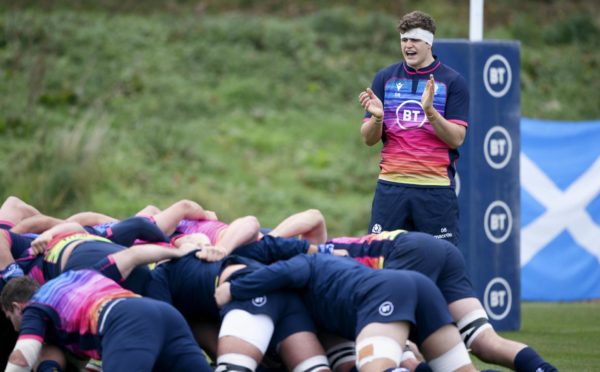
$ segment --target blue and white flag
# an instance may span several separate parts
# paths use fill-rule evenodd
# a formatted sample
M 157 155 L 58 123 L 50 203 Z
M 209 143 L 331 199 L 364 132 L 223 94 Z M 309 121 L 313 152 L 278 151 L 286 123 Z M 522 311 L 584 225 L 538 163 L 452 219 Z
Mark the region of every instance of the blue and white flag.
M 521 197 L 521 266 L 522 300 L 567 301 L 600 298 L 600 121 L 586 122 L 562 122 L 528 119 L 521 120 L 521 153 L 520 157 Z

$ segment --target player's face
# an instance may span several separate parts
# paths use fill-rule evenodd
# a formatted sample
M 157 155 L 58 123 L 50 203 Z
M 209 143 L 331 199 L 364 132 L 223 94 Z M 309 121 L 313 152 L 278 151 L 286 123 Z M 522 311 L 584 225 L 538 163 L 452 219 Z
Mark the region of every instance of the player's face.
M 409 38 L 401 38 L 401 46 L 402 52 L 404 59 L 408 65 L 413 68 L 417 69 L 425 67 L 430 63 L 430 59 L 432 55 L 431 46 L 422 40 Z
M 4 310 L 4 313 L 9 320 L 10 320 L 14 327 L 15 331 L 19 332 L 21 324 L 22 316 L 22 311 L 21 307 L 13 306 L 13 310 L 9 311 Z

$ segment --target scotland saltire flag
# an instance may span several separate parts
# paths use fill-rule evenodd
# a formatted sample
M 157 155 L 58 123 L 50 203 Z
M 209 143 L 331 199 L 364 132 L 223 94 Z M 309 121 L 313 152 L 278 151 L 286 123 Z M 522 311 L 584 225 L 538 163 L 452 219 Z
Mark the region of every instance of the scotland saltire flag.
M 520 157 L 521 187 L 521 277 L 523 300 L 559 301 L 570 301 L 600 298 L 600 121 L 584 122 L 562 122 L 528 119 L 522 118 L 521 123 L 521 153 Z

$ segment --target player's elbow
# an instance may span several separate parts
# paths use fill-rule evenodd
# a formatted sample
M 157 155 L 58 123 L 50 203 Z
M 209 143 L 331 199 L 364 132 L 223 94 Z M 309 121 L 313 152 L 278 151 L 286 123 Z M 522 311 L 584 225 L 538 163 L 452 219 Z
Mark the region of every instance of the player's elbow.
M 245 225 L 252 229 L 253 230 L 260 230 L 260 223 L 258 219 L 254 216 L 253 215 L 249 215 L 241 218 L 244 221 Z
M 452 149 L 458 149 L 464 142 L 464 137 L 460 138 L 453 139 L 449 144 L 448 142 L 449 147 Z
M 243 227 L 246 232 L 253 237 L 251 240 L 257 239 L 260 231 L 260 222 L 255 216 L 249 215 L 238 219 L 239 227 Z
M 460 147 L 464 142 L 466 136 L 466 132 L 464 128 L 459 129 L 451 132 L 449 136 L 445 140 L 446 144 L 452 149 L 456 149 Z
M 377 131 L 372 129 L 369 125 L 369 122 L 365 122 L 361 127 L 360 133 L 363 138 L 364 142 L 367 146 L 372 146 L 376 144 L 380 141 L 382 135 L 381 131 Z
M 366 136 L 364 138 L 364 143 L 368 146 L 372 146 L 378 143 L 379 142 L 379 138 L 375 138 Z

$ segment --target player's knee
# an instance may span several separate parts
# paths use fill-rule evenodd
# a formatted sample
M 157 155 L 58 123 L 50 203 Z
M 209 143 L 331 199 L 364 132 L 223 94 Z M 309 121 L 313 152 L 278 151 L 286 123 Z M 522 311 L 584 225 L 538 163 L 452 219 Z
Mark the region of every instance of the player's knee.
M 329 364 L 327 358 L 323 355 L 316 355 L 301 362 L 293 368 L 293 372 L 304 372 L 311 371 L 309 372 L 330 371 Z
M 228 353 L 230 354 L 225 354 L 217 358 L 217 366 L 214 372 L 253 372 L 257 366 L 257 362 L 252 358 L 248 356 L 242 354 L 232 353 Z
M 485 330 L 493 329 L 484 310 L 478 309 L 469 313 L 457 322 L 457 326 L 461 335 L 463 341 L 467 348 L 471 348 L 471 346 L 476 339 L 482 335 Z
M 402 346 L 392 338 L 381 336 L 367 337 L 356 344 L 356 356 L 357 354 L 356 366 L 358 370 L 367 364 L 376 360 L 383 359 L 392 360 L 397 368 L 400 364 L 402 352 Z
M 346 370 L 345 366 L 351 366 L 355 365 L 356 359 L 355 347 L 355 343 L 351 341 L 340 343 L 334 346 L 329 348 L 326 352 L 329 363 L 333 371 L 337 371 Z

